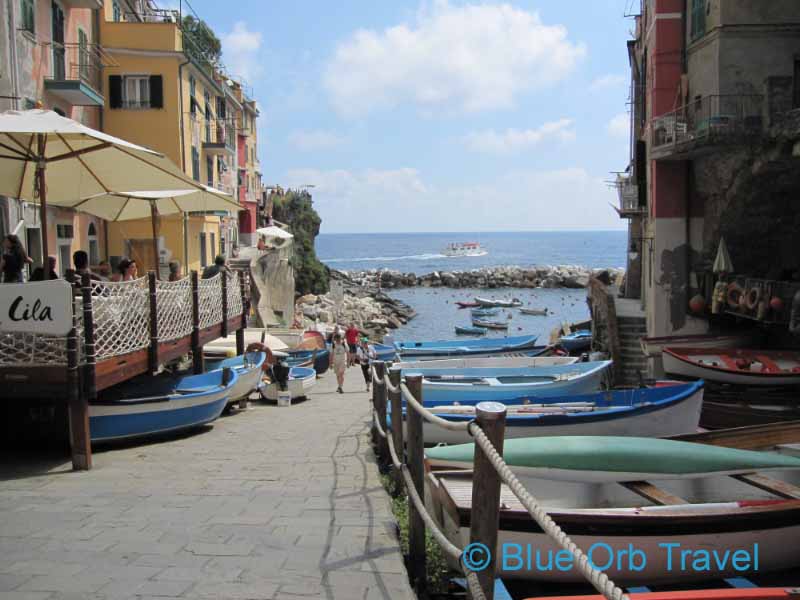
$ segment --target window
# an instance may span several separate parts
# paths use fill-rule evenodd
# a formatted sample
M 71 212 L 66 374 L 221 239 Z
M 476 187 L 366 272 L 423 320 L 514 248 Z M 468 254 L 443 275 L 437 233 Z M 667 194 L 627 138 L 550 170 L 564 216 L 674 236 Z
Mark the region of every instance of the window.
M 82 80 L 88 80 L 90 75 L 90 62 L 88 37 L 86 33 L 83 29 L 79 28 L 78 31 L 78 42 L 79 64 L 79 75 Z
M 57 237 L 60 239 L 71 239 L 74 237 L 73 232 L 73 224 L 57 224 Z
M 214 162 L 213 157 L 209 156 L 206 157 L 206 161 L 207 185 L 210 187 L 214 187 L 214 179 L 213 175 L 214 169 Z
M 691 40 L 693 41 L 703 36 L 706 32 L 706 22 L 707 0 L 693 0 L 692 4 L 691 25 Z
M 112 7 L 113 21 L 118 22 L 122 21 L 122 11 L 119 3 L 117 0 L 113 0 Z
M 200 259 L 201 267 L 205 267 L 208 266 L 208 262 L 206 250 L 206 235 L 203 231 L 199 234 L 200 254 Z
M 215 233 L 212 232 L 208 235 L 210 235 L 210 248 L 213 255 L 216 252 L 215 247 Z
M 193 146 L 192 149 L 192 176 L 195 181 L 200 181 L 200 166 L 199 153 L 197 147 Z
M 35 33 L 35 0 L 21 0 L 20 5 L 21 9 L 20 20 L 20 28 L 23 30 L 33 34 Z
M 96 265 L 100 263 L 99 254 L 99 249 L 97 233 L 94 223 L 89 223 L 88 231 L 89 257 L 89 263 L 92 265 Z
M 163 108 L 163 79 L 161 75 L 110 75 L 109 80 L 109 100 L 110 108 L 142 109 L 157 108 Z

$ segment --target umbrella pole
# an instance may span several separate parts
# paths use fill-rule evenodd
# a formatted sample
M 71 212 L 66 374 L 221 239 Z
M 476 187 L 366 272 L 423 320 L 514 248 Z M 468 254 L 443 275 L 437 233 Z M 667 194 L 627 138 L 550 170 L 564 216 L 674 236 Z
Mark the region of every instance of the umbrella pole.
M 46 171 L 45 152 L 46 144 L 44 134 L 37 134 L 37 145 L 38 159 L 36 167 L 36 175 L 38 180 L 40 211 L 41 242 L 42 250 L 42 267 L 46 278 L 49 271 L 48 266 L 49 257 L 47 219 L 46 182 Z M 62 265 L 63 270 L 70 265 Z
M 159 279 L 159 264 L 158 239 L 158 213 L 155 201 L 150 201 L 151 215 L 151 220 L 153 239 L 152 239 L 154 255 L 156 279 Z

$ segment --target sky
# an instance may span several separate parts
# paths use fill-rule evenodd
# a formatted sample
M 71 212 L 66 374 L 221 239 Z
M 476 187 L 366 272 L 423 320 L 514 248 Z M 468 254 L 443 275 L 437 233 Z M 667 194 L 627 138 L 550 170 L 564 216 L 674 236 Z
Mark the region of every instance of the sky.
M 633 0 L 523 0 L 506 2 L 446 0 L 241 0 L 234 2 L 191 0 L 192 7 L 214 30 L 223 43 L 222 61 L 229 72 L 246 80 L 259 104 L 258 149 L 265 185 L 309 186 L 325 233 L 433 231 L 490 231 L 623 229 L 626 225 L 609 206 L 617 198 L 606 182 L 629 163 L 628 120 L 629 75 L 626 48 L 633 22 L 624 16 Z

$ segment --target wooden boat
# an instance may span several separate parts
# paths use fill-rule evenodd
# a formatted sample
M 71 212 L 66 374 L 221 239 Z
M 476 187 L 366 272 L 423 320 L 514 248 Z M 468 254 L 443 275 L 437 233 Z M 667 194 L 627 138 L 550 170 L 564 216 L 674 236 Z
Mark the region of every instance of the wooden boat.
M 481 336 L 486 334 L 486 329 L 479 327 L 475 327 L 455 326 L 455 334 L 460 335 Z
M 455 303 L 460 309 L 473 308 L 481 306 L 479 303 L 475 302 L 456 301 Z
M 505 368 L 532 368 L 562 365 L 570 365 L 578 362 L 579 357 L 559 356 L 534 356 L 508 357 L 468 358 L 458 358 L 423 361 L 406 361 L 397 363 L 392 366 L 404 370 L 430 368 L 428 369 L 459 369 L 482 368 L 490 369 Z
M 662 354 L 664 372 L 683 378 L 708 380 L 723 383 L 758 386 L 800 385 L 800 352 L 790 351 L 755 350 L 744 350 L 721 348 L 680 348 L 666 347 Z
M 482 320 L 473 318 L 472 322 L 474 327 L 478 327 L 487 329 L 500 330 L 507 330 L 509 326 L 508 322 L 503 322 Z
M 307 397 L 316 382 L 316 373 L 313 368 L 303 367 L 292 367 L 289 374 L 288 389 L 292 399 Z M 280 391 L 278 382 L 267 382 L 261 389 L 262 398 L 269 400 L 277 400 Z
M 521 301 L 515 298 L 509 299 L 492 299 L 477 297 L 475 297 L 475 302 L 480 306 L 489 308 L 496 307 L 508 308 L 517 307 L 522 305 Z
M 287 364 L 292 367 L 311 367 L 316 371 L 317 375 L 322 375 L 329 369 L 330 363 L 330 351 L 326 348 L 321 350 L 285 350 L 288 355 L 286 360 Z
M 210 372 L 226 368 L 236 370 L 238 377 L 237 382 L 230 394 L 228 402 L 231 403 L 247 397 L 253 392 L 257 391 L 262 384 L 262 369 L 267 355 L 262 352 L 249 352 L 242 355 L 222 360 L 206 360 L 206 371 Z
M 485 309 L 475 309 L 471 310 L 471 315 L 474 317 L 481 317 L 494 316 L 499 314 L 500 310 L 496 308 L 489 308 Z
M 103 391 L 97 401 L 91 403 L 89 407 L 90 434 L 92 442 L 101 442 L 125 440 L 181 431 L 201 426 L 216 420 L 222 412 L 238 382 L 238 375 L 235 369 L 225 368 L 218 370 L 189 376 L 164 373 L 154 376 L 140 376 Z
M 460 356 L 489 356 L 503 353 L 520 352 L 534 349 L 537 337 L 528 335 L 502 338 L 491 338 L 466 341 L 460 340 L 422 341 L 413 341 L 395 342 L 395 349 L 401 359 L 430 357 L 431 358 L 442 358 Z
M 507 408 L 505 439 L 545 436 L 647 436 L 662 437 L 697 431 L 703 397 L 703 382 L 687 384 L 665 382 L 655 387 L 623 390 L 550 398 L 543 403 L 532 403 L 526 399 L 521 403 L 519 399 L 503 401 Z M 464 444 L 472 439 L 467 431 L 451 431 L 425 421 L 423 427 L 425 444 Z M 468 404 L 429 406 L 430 411 L 450 422 L 469 422 L 475 418 L 475 401 Z
M 536 308 L 528 308 L 520 307 L 518 311 L 522 314 L 534 316 L 545 316 L 549 313 L 547 308 L 540 309 Z
M 797 588 L 781 587 L 740 587 L 732 588 L 682 590 L 651 592 L 635 592 L 626 594 L 630 600 L 780 600 L 797 598 Z M 603 595 L 572 595 L 570 596 L 546 597 L 531 597 L 524 600 L 605 600 Z
M 591 347 L 592 337 L 591 331 L 587 330 L 579 330 L 559 338 L 560 345 L 570 352 L 577 352 L 587 350 Z
M 754 401 L 744 400 L 735 402 L 717 401 L 706 398 L 703 404 L 700 420 L 701 427 L 708 429 L 722 429 L 787 421 L 800 420 L 800 406 L 797 401 L 793 403 L 779 402 L 771 402 L 766 398 L 762 401 Z
M 647 356 L 656 358 L 660 357 L 664 348 L 671 347 L 714 348 L 737 348 L 750 346 L 757 336 L 753 333 L 715 334 L 651 337 L 642 337 L 640 342 L 643 353 Z
M 441 403 L 463 402 L 471 398 L 487 401 L 499 401 L 523 398 L 550 398 L 573 394 L 589 393 L 599 390 L 604 376 L 612 361 L 601 361 L 533 368 L 512 368 L 438 369 L 433 368 L 413 369 L 403 371 L 403 375 L 418 374 L 423 375 L 423 401 Z

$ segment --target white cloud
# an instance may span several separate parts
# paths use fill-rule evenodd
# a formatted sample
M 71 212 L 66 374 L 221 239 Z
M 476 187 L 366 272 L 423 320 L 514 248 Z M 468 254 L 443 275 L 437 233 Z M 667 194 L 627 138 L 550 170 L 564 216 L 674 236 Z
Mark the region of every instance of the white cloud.
M 563 142 L 572 141 L 577 137 L 573 127 L 573 119 L 561 119 L 560 120 L 546 123 L 538 128 L 525 130 L 508 129 L 504 132 L 498 132 L 492 129 L 478 132 L 472 132 L 463 137 L 467 147 L 473 151 L 499 153 L 508 153 L 522 150 L 550 140 Z
M 508 4 L 451 6 L 446 0 L 437 0 L 432 7 L 420 11 L 413 25 L 401 24 L 381 31 L 360 29 L 338 46 L 324 73 L 323 82 L 335 108 L 344 115 L 355 116 L 374 110 L 412 103 L 424 111 L 471 112 L 512 107 L 521 93 L 551 85 L 566 78 L 586 52 L 584 45 L 570 41 L 566 28 L 560 25 L 544 25 L 537 13 L 524 11 Z
M 536 171 L 528 170 L 508 172 L 493 180 L 479 185 L 444 187 L 430 184 L 417 169 L 409 168 L 364 171 L 299 169 L 288 172 L 286 180 L 290 186 L 314 183 L 314 203 L 322 216 L 324 232 L 446 231 L 564 229 L 620 229 L 620 220 L 608 204 L 615 201 L 614 191 L 610 190 L 601 177 L 594 177 L 581 167 L 550 171 Z
M 607 126 L 607 130 L 609 134 L 615 137 L 626 138 L 629 136 L 630 128 L 630 115 L 627 113 L 621 113 L 611 119 Z
M 619 88 L 630 82 L 630 79 L 624 75 L 614 74 L 607 74 L 597 78 L 591 82 L 590 89 L 594 90 L 598 90 L 606 88 Z
M 339 147 L 347 143 L 347 139 L 333 132 L 321 130 L 297 130 L 290 133 L 288 137 L 289 143 L 296 148 L 303 151 L 308 151 L 329 149 Z
M 234 24 L 232 31 L 221 36 L 223 54 L 222 58 L 223 62 L 232 75 L 240 77 L 250 82 L 261 72 L 261 66 L 258 54 L 262 43 L 262 33 L 255 31 L 250 31 L 245 21 L 239 21 Z

